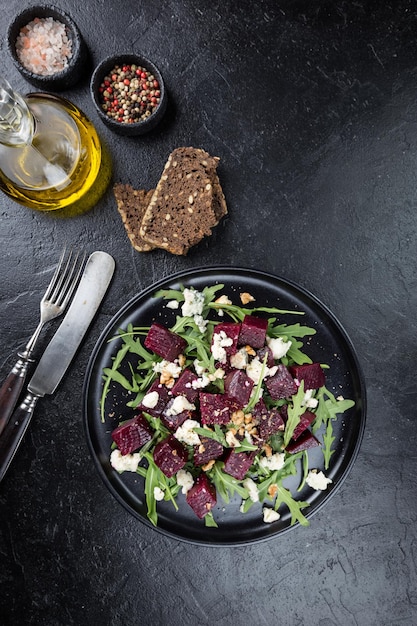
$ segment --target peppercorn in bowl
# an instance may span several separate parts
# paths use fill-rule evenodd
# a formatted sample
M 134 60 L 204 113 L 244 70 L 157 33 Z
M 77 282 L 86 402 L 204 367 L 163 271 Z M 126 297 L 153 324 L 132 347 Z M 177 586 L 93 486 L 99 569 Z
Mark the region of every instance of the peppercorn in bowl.
M 26 8 L 19 13 L 10 24 L 8 28 L 7 41 L 9 52 L 16 67 L 26 80 L 35 86 L 42 89 L 56 91 L 68 89 L 73 86 L 83 78 L 89 65 L 89 54 L 87 46 L 77 25 L 69 14 L 51 5 L 37 5 Z
M 141 55 L 133 54 L 122 54 L 106 58 L 99 64 L 92 75 L 90 87 L 92 98 L 99 116 L 103 123 L 112 130 L 122 135 L 139 135 L 150 131 L 160 122 L 165 112 L 167 103 L 167 94 L 161 73 L 153 63 Z

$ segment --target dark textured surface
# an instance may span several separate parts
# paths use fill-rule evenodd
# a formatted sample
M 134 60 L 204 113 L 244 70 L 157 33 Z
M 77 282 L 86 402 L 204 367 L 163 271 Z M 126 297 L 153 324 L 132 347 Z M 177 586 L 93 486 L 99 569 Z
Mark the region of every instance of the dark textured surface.
M 146 255 L 135 252 L 127 239 L 110 190 L 94 211 L 67 221 L 27 210 L 0 196 L 1 285 L 0 290 L 1 373 L 4 377 L 37 323 L 38 304 L 64 241 L 77 242 L 89 251 L 100 248 L 115 256 L 116 276 L 91 332 L 56 395 L 40 401 L 34 421 L 0 489 L 0 623 L 5 624 L 79 625 L 176 624 L 347 626 L 413 625 L 417 623 L 416 436 L 417 193 L 416 189 L 417 121 L 417 9 L 413 1 L 377 2 L 270 0 L 249 3 L 191 0 L 55 2 L 77 21 L 96 63 L 112 52 L 135 50 L 152 59 L 164 75 L 171 102 L 159 129 L 144 138 L 118 138 L 95 118 L 87 80 L 65 94 L 89 114 L 113 154 L 115 180 L 149 188 L 156 184 L 169 151 L 180 145 L 199 146 L 220 157 L 219 174 L 231 212 L 211 237 L 181 259 L 159 251 Z M 240 265 L 266 270 L 302 284 L 329 306 L 344 325 L 358 352 L 368 385 L 368 421 L 362 448 L 347 481 L 326 507 L 313 517 L 309 528 L 298 528 L 273 541 L 242 548 L 203 548 L 168 539 L 140 524 L 112 498 L 97 475 L 86 445 L 81 417 L 81 391 L 87 360 L 102 329 L 120 306 L 143 288 L 172 272 L 216 263 Z M 4 42 L 8 23 L 23 6 L 16 0 L 3 1 L 0 34 L 3 73 L 17 90 L 31 90 L 13 66 Z M 43 345 L 54 329 L 53 325 L 43 335 Z

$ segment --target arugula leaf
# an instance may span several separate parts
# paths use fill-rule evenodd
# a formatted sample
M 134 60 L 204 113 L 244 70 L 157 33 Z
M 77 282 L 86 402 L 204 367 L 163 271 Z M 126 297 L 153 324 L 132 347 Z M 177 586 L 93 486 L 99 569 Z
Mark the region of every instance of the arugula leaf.
M 230 503 L 230 499 L 236 492 L 241 498 L 245 499 L 248 498 L 249 494 L 248 490 L 235 478 L 228 474 L 222 471 L 224 464 L 223 462 L 217 461 L 208 473 L 209 476 L 216 488 L 218 493 L 226 504 Z
M 305 412 L 305 406 L 303 405 L 304 393 L 304 381 L 301 381 L 300 385 L 296 394 L 292 396 L 292 404 L 288 404 L 288 419 L 285 427 L 284 436 L 284 447 L 286 447 L 290 441 L 295 429 L 298 424 L 300 420 L 301 415 Z
M 214 519 L 213 514 L 211 511 L 205 515 L 204 518 L 205 526 L 208 527 L 213 527 L 218 528 L 218 525 Z
M 305 449 L 302 453 L 303 456 L 302 461 L 302 467 L 303 469 L 302 476 L 299 487 L 298 487 L 297 491 L 301 491 L 305 484 L 309 469 L 309 462 L 308 455 L 306 450 Z
M 103 424 L 105 420 L 104 410 L 105 412 L 105 402 L 112 378 L 109 374 L 114 375 L 115 372 L 117 372 L 122 362 L 129 350 L 128 346 L 125 345 L 120 348 L 115 357 L 112 364 L 111 369 L 107 368 L 107 372 L 103 372 L 104 374 L 104 383 L 102 392 L 101 397 L 100 408 L 101 420 Z
M 226 440 L 225 436 L 219 424 L 215 424 L 214 427 L 215 430 L 213 431 L 207 428 L 199 427 L 193 427 L 193 431 L 199 435 L 207 437 L 214 440 L 219 443 L 224 447 L 229 447 Z
M 291 526 L 297 521 L 302 525 L 307 526 L 309 523 L 302 513 L 302 509 L 310 505 L 306 502 L 300 502 L 294 499 L 290 491 L 283 486 L 282 470 L 276 470 L 267 478 L 261 481 L 258 487 L 258 492 L 260 501 L 271 500 L 275 498 L 274 509 L 277 511 L 282 504 L 286 505 L 291 514 Z M 276 487 L 273 491 L 274 495 L 269 495 L 268 492 L 272 486 Z
M 175 510 L 178 510 L 178 506 L 175 498 L 179 490 L 179 488 L 175 480 L 168 479 L 162 471 L 155 464 L 152 453 L 147 452 L 143 455 L 148 462 L 145 478 L 145 495 L 147 507 L 147 516 L 153 525 L 157 526 L 158 517 L 157 512 L 157 502 L 154 493 L 155 487 L 159 487 L 164 493 L 164 500 L 171 500 Z
M 301 311 L 296 311 L 284 310 L 273 307 L 262 307 L 244 308 L 238 305 L 210 302 L 208 306 L 213 309 L 227 312 L 230 317 L 236 321 L 243 321 L 245 315 L 253 315 L 259 312 L 264 312 L 270 314 L 272 313 L 283 314 L 304 315 L 305 313 Z
M 268 332 L 271 336 L 276 337 L 280 336 L 283 338 L 294 338 L 296 337 L 301 338 L 307 336 L 311 336 L 316 334 L 316 330 L 310 327 L 306 326 L 302 326 L 298 323 L 293 325 L 281 324 L 276 326 L 272 325 Z
M 353 407 L 355 403 L 351 400 L 345 399 L 341 400 L 337 400 L 334 395 L 324 386 L 318 390 L 316 397 L 319 401 L 316 412 L 316 418 L 312 426 L 312 431 L 314 435 L 325 424 L 325 433 L 323 437 L 323 444 L 322 448 L 325 464 L 325 469 L 328 469 L 331 457 L 334 452 L 331 448 L 335 439 L 333 432 L 332 420 L 335 420 L 339 414 L 344 412 Z
M 147 507 L 147 516 L 148 518 L 154 526 L 157 526 L 157 522 L 158 518 L 156 508 L 156 501 L 154 495 L 154 488 L 159 486 L 158 474 L 160 470 L 157 467 L 153 461 L 153 457 L 150 459 L 148 454 L 147 459 L 149 463 L 146 474 L 145 479 L 145 495 Z
M 252 444 L 248 441 L 249 440 L 245 438 L 241 440 L 240 445 L 235 447 L 234 449 L 236 453 L 245 452 L 249 452 L 253 451 L 258 450 L 258 446 Z
M 169 289 L 163 289 L 156 291 L 154 295 L 155 298 L 160 298 L 168 300 L 175 300 L 180 301 L 178 302 L 184 301 L 184 297 L 183 292 L 179 290 Z
M 107 377 L 105 381 L 111 381 L 115 382 L 120 385 L 125 389 L 129 391 L 137 390 L 133 384 L 123 375 L 118 371 L 111 368 L 103 368 L 103 374 Z
M 277 512 L 281 504 L 285 504 L 288 508 L 291 514 L 291 525 L 298 521 L 302 526 L 308 526 L 309 522 L 303 514 L 301 510 L 309 506 L 309 503 L 304 501 L 298 501 L 293 498 L 290 491 L 284 487 L 280 484 L 278 488 L 274 508 Z
M 326 430 L 325 434 L 323 438 L 323 452 L 325 464 L 326 471 L 329 467 L 330 459 L 334 452 L 331 448 L 335 438 L 333 435 L 333 425 L 330 419 L 327 423 Z
M 312 363 L 312 359 L 301 350 L 303 343 L 293 340 L 286 356 L 287 357 L 286 361 L 291 360 L 295 363 L 299 365 L 308 364 Z
M 218 285 L 209 286 L 204 288 L 203 291 L 206 306 L 210 304 L 213 300 L 218 291 L 220 291 L 224 288 L 224 284 L 216 284 Z

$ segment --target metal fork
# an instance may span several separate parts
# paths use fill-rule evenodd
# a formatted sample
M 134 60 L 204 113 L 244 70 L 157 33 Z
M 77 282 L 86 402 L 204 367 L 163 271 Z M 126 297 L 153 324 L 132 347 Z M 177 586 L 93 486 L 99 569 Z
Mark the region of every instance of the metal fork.
M 85 254 L 75 253 L 70 250 L 68 254 L 65 247 L 46 291 L 40 303 L 40 321 L 35 331 L 23 351 L 18 353 L 19 358 L 0 389 L 0 435 L 4 429 L 12 413 L 24 384 L 30 362 L 33 362 L 32 355 L 39 336 L 45 324 L 61 315 L 69 302 L 79 279 L 85 259 Z

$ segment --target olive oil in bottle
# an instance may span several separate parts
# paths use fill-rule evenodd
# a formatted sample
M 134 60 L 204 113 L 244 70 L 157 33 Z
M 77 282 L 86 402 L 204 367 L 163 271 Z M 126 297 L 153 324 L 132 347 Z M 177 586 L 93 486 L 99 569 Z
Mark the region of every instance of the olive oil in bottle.
M 111 179 L 111 165 L 108 153 L 102 144 L 93 125 L 80 109 L 67 100 L 47 93 L 33 93 L 24 98 L 12 90 L 6 80 L 0 77 L 0 189 L 15 201 L 27 207 L 44 211 L 55 211 L 64 216 L 76 215 L 92 208 L 104 193 Z

